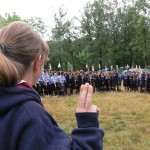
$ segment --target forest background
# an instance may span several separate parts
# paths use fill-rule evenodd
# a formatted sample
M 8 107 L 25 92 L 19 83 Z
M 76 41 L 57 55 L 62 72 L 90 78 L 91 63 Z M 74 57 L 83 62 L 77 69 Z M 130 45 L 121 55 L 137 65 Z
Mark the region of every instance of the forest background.
M 128 64 L 131 68 L 139 65 L 144 68 L 150 68 L 150 0 L 96 0 L 93 3 L 89 2 L 84 6 L 83 11 L 79 17 L 74 17 L 71 19 L 67 19 L 67 13 L 63 7 L 60 7 L 59 11 L 54 13 L 54 27 L 49 29 L 44 23 L 42 18 L 36 17 L 32 17 L 28 19 L 24 20 L 14 12 L 15 13 L 8 13 L 4 16 L 0 15 L 0 28 L 8 24 L 13 21 L 22 20 L 27 22 L 35 27 L 35 29 L 39 31 L 44 38 L 46 34 L 47 39 L 50 49 L 49 60 L 47 64 L 46 63 L 46 68 L 52 67 L 51 70 L 57 70 L 59 62 L 61 65 L 61 69 L 66 71 L 72 70 L 85 69 L 88 63 L 89 67 L 94 66 L 95 70 L 105 67 L 115 66 L 124 67 Z

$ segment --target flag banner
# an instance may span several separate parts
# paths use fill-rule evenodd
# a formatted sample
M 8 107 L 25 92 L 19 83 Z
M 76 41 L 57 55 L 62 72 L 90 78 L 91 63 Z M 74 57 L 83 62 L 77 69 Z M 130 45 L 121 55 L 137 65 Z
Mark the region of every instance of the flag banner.
M 92 66 L 92 71 L 96 70 L 95 69 L 93 65 Z
M 49 69 L 51 72 L 51 64 L 49 64 Z
M 99 69 L 101 69 L 101 65 L 99 63 Z
M 73 70 L 73 66 L 69 61 L 68 63 L 68 71 L 72 71 Z
M 113 66 L 111 65 L 110 67 L 112 71 L 113 67 Z
M 88 64 L 86 64 L 86 68 L 88 69 Z
M 139 66 L 139 70 L 141 70 L 140 64 Z
M 116 70 L 118 70 L 118 65 L 116 65 Z
M 58 68 L 61 68 L 60 62 L 59 61 Z

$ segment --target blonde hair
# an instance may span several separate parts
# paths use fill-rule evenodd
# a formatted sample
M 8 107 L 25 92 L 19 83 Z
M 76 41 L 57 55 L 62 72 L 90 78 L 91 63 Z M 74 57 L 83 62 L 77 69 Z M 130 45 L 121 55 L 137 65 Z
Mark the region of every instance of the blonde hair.
M 20 79 L 21 81 L 21 79 L 23 75 L 27 70 L 28 69 L 35 58 L 40 55 L 42 56 L 43 61 L 46 61 L 48 57 L 48 45 L 43 39 L 38 32 L 33 29 L 33 27 L 24 22 L 18 21 L 16 21 L 0 29 L 0 44 L 1 42 L 5 46 L 5 50 L 0 49 L 0 87 L 2 87 L 15 86 Z

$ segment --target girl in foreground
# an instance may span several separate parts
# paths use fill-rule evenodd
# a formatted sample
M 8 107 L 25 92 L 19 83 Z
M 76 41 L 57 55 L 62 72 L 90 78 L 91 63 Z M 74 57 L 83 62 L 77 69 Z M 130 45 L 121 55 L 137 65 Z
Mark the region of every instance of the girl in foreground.
M 48 46 L 38 33 L 30 26 L 23 22 L 14 22 L 0 29 L 0 149 L 5 150 L 103 150 L 103 144 L 102 140 L 104 133 L 99 127 L 98 116 L 99 112 L 99 108 L 92 104 L 93 87 L 87 83 L 81 86 L 79 99 L 78 99 L 76 111 L 75 115 L 77 120 L 78 128 L 74 129 L 72 132 L 71 138 L 61 129 L 58 126 L 56 122 L 48 112 L 43 108 L 40 97 L 36 91 L 31 87 L 36 83 L 38 79 L 41 75 L 46 61 L 48 56 Z

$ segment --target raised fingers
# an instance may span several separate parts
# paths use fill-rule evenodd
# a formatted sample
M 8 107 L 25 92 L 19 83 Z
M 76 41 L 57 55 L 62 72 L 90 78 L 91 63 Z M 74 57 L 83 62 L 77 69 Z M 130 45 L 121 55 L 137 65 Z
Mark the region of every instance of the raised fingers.
M 77 107 L 76 111 L 79 112 L 84 112 L 85 111 L 85 107 L 87 96 L 89 85 L 89 83 L 84 84 L 86 85 L 81 85 L 79 99 L 78 100 Z
M 97 106 L 93 105 L 92 104 L 93 88 L 90 84 L 89 86 L 89 83 L 84 84 L 86 85 L 81 85 L 80 91 L 80 95 L 78 100 L 76 112 L 99 112 L 99 108 Z
M 89 112 L 92 104 L 93 88 L 90 84 L 89 86 L 86 99 L 85 106 L 85 111 Z

